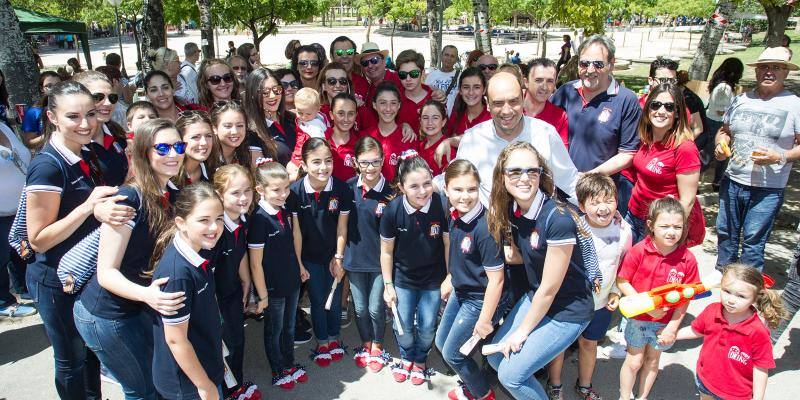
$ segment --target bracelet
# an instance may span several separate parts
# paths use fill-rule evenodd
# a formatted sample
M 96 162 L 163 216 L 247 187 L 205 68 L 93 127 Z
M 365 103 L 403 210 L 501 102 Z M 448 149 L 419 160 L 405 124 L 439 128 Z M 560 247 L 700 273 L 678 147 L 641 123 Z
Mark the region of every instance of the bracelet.
M 334 258 L 338 260 L 342 260 L 344 259 L 344 255 L 339 254 L 335 254 L 334 257 Z
M 385 286 L 389 285 L 393 285 L 393 282 L 391 281 L 385 281 L 384 284 Z

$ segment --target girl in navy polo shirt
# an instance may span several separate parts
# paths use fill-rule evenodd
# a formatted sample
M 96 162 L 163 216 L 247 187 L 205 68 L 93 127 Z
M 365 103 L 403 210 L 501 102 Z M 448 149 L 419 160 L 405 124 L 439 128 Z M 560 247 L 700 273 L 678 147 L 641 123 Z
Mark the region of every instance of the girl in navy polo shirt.
M 247 134 L 247 119 L 243 108 L 239 105 L 238 101 L 229 100 L 217 102 L 214 106 L 211 112 L 212 127 L 218 141 L 221 154 L 219 156 L 221 164 L 237 164 L 242 165 L 249 169 L 251 165 L 251 155 L 248 146 L 244 144 Z
M 264 312 L 264 346 L 266 355 L 272 370 L 273 384 L 287 390 L 292 389 L 296 382 L 305 382 L 309 379 L 303 366 L 295 364 L 294 351 L 294 343 L 295 319 L 301 281 L 308 280 L 310 274 L 298 262 L 294 247 L 294 236 L 288 213 L 285 208 L 286 202 L 290 194 L 288 173 L 283 165 L 270 159 L 259 158 L 254 175 L 257 191 L 261 199 L 258 203 L 258 207 L 252 214 L 247 238 L 250 258 L 250 268 L 255 289 L 259 297 L 257 312 Z
M 454 245 L 449 248 L 449 274 L 443 286 L 443 298 L 447 288 L 454 289 L 448 297 L 436 337 L 436 345 L 441 351 L 443 358 L 459 375 L 462 383 L 447 395 L 452 399 L 462 398 L 479 399 L 494 398 L 494 394 L 476 362 L 471 357 L 460 352 L 460 348 L 475 334 L 484 340 L 494 329 L 494 325 L 503 314 L 508 297 L 504 291 L 504 257 L 502 251 L 489 232 L 486 220 L 487 212 L 478 199 L 478 191 L 480 180 L 477 169 L 467 160 L 456 160 L 447 167 L 445 174 L 445 188 L 452 207 L 449 225 L 449 239 Z
M 433 100 L 428 100 L 423 106 L 419 115 L 420 127 L 420 138 L 418 151 L 428 164 L 431 169 L 434 176 L 441 174 L 446 169 L 450 159 L 443 156 L 437 159 L 435 153 L 440 144 L 446 141 L 447 137 L 444 134 L 444 129 L 447 123 L 447 119 L 445 106 L 440 102 Z M 455 151 L 451 151 L 450 154 L 455 156 Z
M 146 122 L 137 129 L 133 146 L 133 177 L 129 184 L 120 188 L 119 195 L 126 197 L 119 202 L 137 210 L 135 218 L 120 226 L 105 224 L 101 225 L 97 272 L 87 283 L 73 309 L 76 327 L 88 345 L 120 384 L 128 398 L 155 399 L 157 395 L 153 385 L 151 369 L 152 353 L 152 318 L 143 306 L 147 305 L 163 315 L 172 315 L 181 306 L 183 294 L 179 293 L 164 293 L 159 289 L 168 279 L 150 281 L 155 261 L 150 259 L 158 235 L 166 229 L 169 213 L 169 203 L 163 201 L 168 180 L 178 173 L 186 146 L 169 120 L 157 119 Z
M 214 273 L 211 263 L 197 253 L 204 249 L 209 250 L 215 246 L 224 229 L 224 214 L 221 200 L 210 184 L 200 182 L 188 186 L 181 191 L 174 205 L 174 225 L 159 237 L 153 256 L 159 260 L 153 275 L 154 282 L 164 277 L 168 279 L 161 289 L 166 293 L 183 293 L 183 306 L 171 315 L 163 315 L 155 320 L 154 330 L 153 382 L 160 395 L 167 399 L 190 399 L 217 400 L 221 398 L 224 373 L 222 326 L 216 298 Z
M 218 166 L 220 157 L 217 153 L 216 137 L 212 128 L 212 121 L 206 112 L 195 110 L 188 110 L 180 113 L 176 125 L 182 140 L 187 143 L 186 154 L 180 173 L 173 178 L 173 181 L 179 189 L 196 181 L 210 182 Z
M 430 375 L 426 365 L 427 356 L 434 339 L 436 322 L 441 298 L 440 288 L 446 276 L 446 254 L 448 243 L 448 227 L 441 198 L 433 189 L 431 172 L 424 160 L 415 151 L 410 150 L 402 154 L 397 170 L 396 185 L 402 195 L 394 199 L 385 209 L 380 224 L 381 248 L 380 262 L 384 283 L 384 300 L 389 306 L 398 308 L 399 321 L 395 321 L 395 331 L 402 361 L 391 368 L 396 382 L 403 382 L 410 377 L 413 385 L 422 385 Z M 399 334 L 396 324 L 402 324 L 403 335 Z
M 497 371 L 499 380 L 515 398 L 544 399 L 549 397 L 533 374 L 543 367 L 575 341 L 592 319 L 594 308 L 592 289 L 584 263 L 583 252 L 578 235 L 589 235 L 576 222 L 580 217 L 567 205 L 553 196 L 554 188 L 552 176 L 540 154 L 528 142 L 513 142 L 500 153 L 493 174 L 493 181 L 488 222 L 489 230 L 497 243 L 505 243 L 506 262 L 510 264 L 524 264 L 527 274 L 529 292 L 517 302 L 494 337 L 493 342 L 503 344 L 505 354 L 492 354 L 486 358 Z
M 229 351 L 228 364 L 237 383 L 234 387 L 225 388 L 226 395 L 235 397 L 258 389 L 251 389 L 252 383 L 243 381 L 243 368 L 245 339 L 244 328 L 244 307 L 247 302 L 251 282 L 246 241 L 248 226 L 246 215 L 250 210 L 253 199 L 252 179 L 249 171 L 244 166 L 232 164 L 221 167 L 215 172 L 213 184 L 223 201 L 225 229 L 215 248 L 213 261 L 217 298 L 223 323 L 223 339 Z
M 308 285 L 313 329 L 318 345 L 314 353 L 314 362 L 324 367 L 332 361 L 340 361 L 344 353 L 338 339 L 341 326 L 341 284 L 337 284 L 331 304 L 330 310 L 325 310 L 325 303 L 335 280 L 340 283 L 344 276 L 342 264 L 347 237 L 348 216 L 353 205 L 352 193 L 344 182 L 332 177 L 333 165 L 333 155 L 329 145 L 325 140 L 318 138 L 311 138 L 303 145 L 301 166 L 306 175 L 291 186 L 293 223 L 295 251 L 302 270 L 307 270 L 310 276 Z
M 387 362 L 386 353 L 382 350 L 385 328 L 385 306 L 382 298 L 383 290 L 383 280 L 380 267 L 380 251 L 379 228 L 381 218 L 389 202 L 394 196 L 394 189 L 381 173 L 383 154 L 380 143 L 368 135 L 358 140 L 355 147 L 356 164 L 359 174 L 347 182 L 354 196 L 354 212 L 349 216 L 348 239 L 345 255 L 344 267 L 348 274 L 354 306 L 356 324 L 363 346 L 356 349 L 354 357 L 356 365 L 363 368 L 368 365 L 371 372 L 379 372 Z
M 28 240 L 36 258 L 27 268 L 26 279 L 27 286 L 40 314 L 54 353 L 56 388 L 60 398 L 100 398 L 99 363 L 93 353 L 88 352 L 75 326 L 72 311 L 76 296 L 65 293 L 56 274 L 56 269 L 62 256 L 83 238 L 99 226 L 99 222 L 92 216 L 95 205 L 108 200 L 115 200 L 116 188 L 98 185 L 86 161 L 80 159 L 81 147 L 88 144 L 99 125 L 91 93 L 77 81 L 67 81 L 56 84 L 51 90 L 46 107 L 47 122 L 42 148 L 30 163 L 26 184 Z

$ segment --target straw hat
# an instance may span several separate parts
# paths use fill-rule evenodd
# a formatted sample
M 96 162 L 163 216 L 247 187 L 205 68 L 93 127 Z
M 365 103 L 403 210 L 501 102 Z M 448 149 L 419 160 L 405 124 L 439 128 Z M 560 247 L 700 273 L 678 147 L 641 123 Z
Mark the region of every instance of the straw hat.
M 756 67 L 763 64 L 780 64 L 792 72 L 800 69 L 797 64 L 791 63 L 792 53 L 785 47 L 768 47 L 760 54 L 758 60 L 752 63 L 748 63 L 747 66 Z
M 389 50 L 380 50 L 380 47 L 376 43 L 372 42 L 366 42 L 362 44 L 360 53 L 354 56 L 354 61 L 359 62 L 362 57 L 376 53 L 380 54 L 383 58 L 387 57 Z

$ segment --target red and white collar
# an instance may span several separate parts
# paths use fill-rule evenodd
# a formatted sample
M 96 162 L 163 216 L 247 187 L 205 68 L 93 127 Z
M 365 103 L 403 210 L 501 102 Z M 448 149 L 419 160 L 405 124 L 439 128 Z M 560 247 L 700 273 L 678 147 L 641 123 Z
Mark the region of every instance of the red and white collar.
M 544 193 L 540 190 L 538 190 L 530 207 L 526 213 L 521 216 L 531 221 L 535 221 L 538 217 L 541 211 L 544 202 L 547 198 Z M 513 205 L 513 210 L 515 211 L 519 208 L 515 201 Z

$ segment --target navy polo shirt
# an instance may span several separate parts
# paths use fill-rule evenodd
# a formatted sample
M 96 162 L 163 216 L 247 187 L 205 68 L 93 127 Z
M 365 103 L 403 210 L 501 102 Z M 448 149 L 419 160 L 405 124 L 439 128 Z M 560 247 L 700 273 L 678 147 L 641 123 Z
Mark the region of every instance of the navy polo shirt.
M 451 276 L 451 283 L 457 292 L 470 295 L 478 295 L 482 298 L 488 285 L 487 271 L 502 271 L 504 267 L 504 254 L 489 232 L 486 220 L 486 210 L 479 201 L 476 206 L 470 211 L 456 219 L 451 218 L 449 225 L 449 237 L 451 242 L 449 250 L 449 269 Z
M 267 150 L 267 146 L 259 136 L 254 131 L 249 131 L 247 137 L 247 144 L 251 151 L 261 151 L 264 157 L 277 157 L 278 162 L 285 165 L 291 160 L 291 156 L 296 144 L 297 136 L 296 131 L 295 114 L 284 110 L 284 115 L 279 125 L 269 120 L 267 122 L 269 134 L 275 142 L 277 154 L 273 155 Z
M 248 224 L 244 213 L 240 217 L 240 223 L 234 221 L 225 213 L 223 213 L 224 223 L 225 227 L 215 247 L 215 253 L 212 264 L 214 268 L 215 283 L 217 296 L 220 301 L 234 295 L 240 302 L 242 297 L 242 288 L 239 273 L 239 268 L 242 260 L 247 251 L 247 238 Z
M 446 271 L 443 236 L 448 234 L 448 226 L 444 209 L 440 196 L 434 192 L 426 205 L 419 210 L 415 210 L 406 199 L 404 195 L 397 197 L 389 203 L 384 212 L 380 222 L 380 232 L 381 240 L 394 241 L 393 264 L 393 281 L 395 286 L 403 288 L 421 290 L 431 290 L 438 289 L 445 278 Z
M 263 249 L 262 260 L 261 260 L 266 286 L 270 296 L 287 297 L 296 293 L 300 287 L 300 273 L 295 251 L 291 219 L 285 209 L 278 209 L 269 204 L 265 199 L 258 202 L 259 207 L 251 214 L 250 225 L 247 238 L 248 247 L 252 249 Z
M 373 188 L 366 190 L 359 177 L 354 177 L 347 181 L 354 198 L 354 208 L 348 219 L 348 238 L 344 262 L 344 267 L 347 271 L 356 272 L 380 272 L 380 248 L 379 229 L 381 217 L 395 192 L 382 175 L 380 179 Z
M 102 125 L 103 133 L 103 143 L 92 142 L 88 145 L 95 153 L 98 159 L 100 168 L 102 172 L 105 185 L 112 186 L 118 186 L 123 184 L 127 176 L 129 167 L 127 156 L 125 152 L 127 145 L 127 140 L 118 138 L 112 134 L 111 129 L 123 131 L 121 127 L 112 121 L 110 121 Z M 83 152 L 88 155 L 88 150 Z M 84 154 L 84 159 L 88 156 Z
M 141 196 L 137 189 L 130 186 L 122 186 L 117 194 L 128 197 L 117 204 L 125 205 L 137 210 L 134 217 L 124 225 L 132 231 L 124 253 L 119 269 L 124 277 L 134 283 L 144 286 L 150 285 L 151 279 L 142 275 L 149 270 L 150 257 L 155 246 L 156 238 L 150 231 L 146 209 L 142 205 Z M 121 297 L 100 286 L 96 272 L 85 286 L 81 294 L 81 300 L 86 309 L 92 314 L 102 318 L 111 319 L 127 318 L 141 311 L 143 303 Z
M 153 279 L 168 277 L 167 283 L 162 287 L 162 291 L 169 293 L 181 291 L 185 293 L 184 307 L 178 309 L 176 314 L 168 316 L 159 315 L 155 318 L 153 360 L 152 365 L 154 385 L 161 395 L 170 399 L 192 399 L 199 398 L 196 387 L 180 368 L 166 342 L 164 330 L 165 325 L 173 325 L 188 323 L 188 339 L 194 350 L 201 365 L 212 382 L 219 386 L 223 383 L 224 369 L 222 353 L 222 324 L 215 292 L 213 272 L 210 265 L 181 238 L 177 233 L 175 237 L 167 247 L 154 272 Z
M 565 277 L 546 315 L 558 321 L 571 322 L 583 322 L 591 319 L 594 311 L 594 303 L 590 284 L 585 274 L 582 255 L 577 243 L 577 228 L 574 220 L 567 210 L 557 208 L 554 200 L 546 197 L 542 192 L 538 192 L 531 207 L 525 215 L 515 216 L 516 205 L 511 209 L 510 216 L 513 238 L 522 255 L 530 289 L 536 292 L 541 282 L 548 246 L 575 245 Z
M 353 207 L 352 192 L 347 184 L 331 176 L 325 188 L 316 195 L 307 176 L 291 184 L 292 196 L 286 201 L 292 214 L 298 216 L 299 220 L 303 246 L 301 254 L 302 259 L 313 263 L 327 265 L 335 255 L 336 249 L 336 234 L 339 215 L 348 215 Z
M 79 206 L 84 203 L 94 189 L 94 183 L 84 174 L 80 164 L 81 158 L 54 140 L 50 140 L 34 158 L 29 166 L 26 184 L 26 193 L 41 192 L 51 192 L 60 194 L 60 202 L 56 220 L 61 220 Z M 56 269 L 62 256 L 80 241 L 98 227 L 100 223 L 92 216 L 88 216 L 69 237 L 43 253 L 36 253 L 35 261 L 28 266 L 28 274 L 38 282 L 50 287 L 57 288 L 62 287 L 56 273 Z
M 585 105 L 578 89 L 582 87 L 581 80 L 572 81 L 561 86 L 551 98 L 551 102 L 566 111 L 569 125 L 569 155 L 579 172 L 592 170 L 620 152 L 635 153 L 638 149 L 640 142 L 637 127 L 642 112 L 637 97 L 632 91 L 622 86 L 613 78 L 607 91 L 596 96 Z
M 165 194 L 168 198 L 170 204 L 174 205 L 180 192 L 180 190 L 171 180 L 167 182 L 167 186 Z

